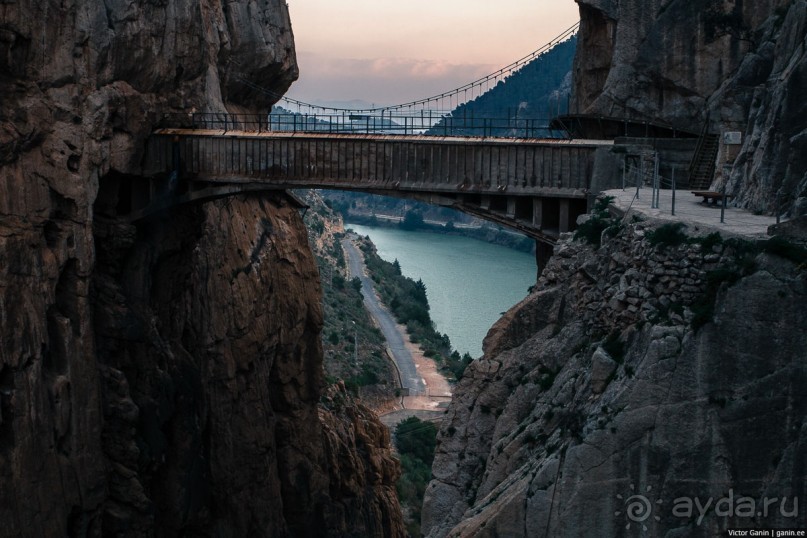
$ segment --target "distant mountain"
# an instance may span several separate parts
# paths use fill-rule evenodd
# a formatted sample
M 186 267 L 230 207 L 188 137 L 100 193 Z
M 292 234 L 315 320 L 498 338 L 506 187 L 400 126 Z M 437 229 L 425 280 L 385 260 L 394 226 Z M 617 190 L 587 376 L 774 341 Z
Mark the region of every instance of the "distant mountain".
M 509 76 L 489 91 L 455 109 L 449 118 L 442 120 L 427 132 L 438 136 L 442 132 L 449 132 L 454 135 L 466 135 L 525 136 L 516 131 L 507 123 L 508 117 L 529 120 L 520 122 L 520 129 L 530 129 L 529 136 L 550 136 L 547 127 L 551 119 L 568 111 L 568 102 L 571 89 L 571 71 L 578 38 L 574 36 L 557 45 Z

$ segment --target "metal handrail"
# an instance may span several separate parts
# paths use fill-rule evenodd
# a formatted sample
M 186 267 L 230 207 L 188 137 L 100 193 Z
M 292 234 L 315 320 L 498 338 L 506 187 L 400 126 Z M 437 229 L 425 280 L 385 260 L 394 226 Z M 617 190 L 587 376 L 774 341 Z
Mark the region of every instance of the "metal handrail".
M 344 112 L 337 114 L 300 114 L 283 111 L 265 115 L 256 114 L 204 113 L 169 113 L 163 115 L 157 127 L 209 130 L 256 132 L 327 133 L 338 134 L 396 134 L 430 136 L 451 136 L 507 138 L 562 138 L 562 132 L 549 127 L 550 119 L 513 116 L 497 118 L 472 117 L 421 111 L 416 114 L 391 113 L 371 114 L 357 114 Z

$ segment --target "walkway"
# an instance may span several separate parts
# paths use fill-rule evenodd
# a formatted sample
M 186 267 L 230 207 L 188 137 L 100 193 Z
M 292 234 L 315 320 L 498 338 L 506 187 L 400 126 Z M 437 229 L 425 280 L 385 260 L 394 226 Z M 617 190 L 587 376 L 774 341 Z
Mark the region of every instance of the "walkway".
M 425 385 L 417 369 L 411 353 L 407 348 L 403 336 L 397 328 L 397 323 L 387 309 L 382 306 L 375 292 L 371 279 L 365 274 L 363 257 L 350 238 L 344 238 L 342 243 L 346 256 L 351 277 L 358 277 L 361 281 L 365 308 L 378 325 L 386 340 L 401 375 L 402 383 L 405 388 L 409 388 L 411 393 L 420 393 L 425 391 Z
M 550 245 L 555 243 L 559 234 L 571 229 L 577 217 L 587 211 L 590 193 L 604 185 L 594 186 L 594 169 L 597 156 L 609 156 L 614 141 L 582 140 L 409 136 L 404 135 L 271 132 L 162 128 L 149 139 L 143 175 L 150 179 L 130 186 L 132 192 L 121 192 L 118 198 L 128 200 L 131 207 L 121 208 L 134 221 L 166 207 L 168 197 L 177 203 L 228 196 L 240 190 L 280 190 L 304 188 L 344 189 L 408 198 L 453 208 L 512 228 Z
M 703 227 L 707 232 L 715 231 L 757 239 L 768 238 L 767 231 L 769 226 L 776 224 L 776 217 L 761 215 L 755 215 L 749 211 L 728 205 L 725 211 L 724 222 L 720 222 L 721 210 L 719 205 L 706 205 L 702 202 L 703 198 L 693 195 L 689 190 L 677 189 L 675 195 L 675 215 L 672 215 L 673 190 L 659 190 L 659 208 L 651 208 L 652 188 L 640 188 L 638 200 L 635 198 L 636 188 L 626 190 L 616 189 L 603 192 L 603 196 L 614 196 L 613 205 L 622 211 L 630 210 L 655 219 L 670 221 L 679 221 L 695 227 Z

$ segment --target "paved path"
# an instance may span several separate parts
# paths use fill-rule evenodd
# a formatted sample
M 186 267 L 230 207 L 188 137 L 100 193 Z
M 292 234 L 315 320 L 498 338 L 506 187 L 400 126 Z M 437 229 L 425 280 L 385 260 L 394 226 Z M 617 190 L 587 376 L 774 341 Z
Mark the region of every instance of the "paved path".
M 767 228 L 776 223 L 775 217 L 764 215 L 756 215 L 744 209 L 728 206 L 725 211 L 724 223 L 720 222 L 720 206 L 702 204 L 703 197 L 697 197 L 688 190 L 676 189 L 675 215 L 671 215 L 672 205 L 672 191 L 661 189 L 659 199 L 659 208 L 651 208 L 652 189 L 646 187 L 639 189 L 639 198 L 636 199 L 636 187 L 624 190 L 620 189 L 606 191 L 602 194 L 616 197 L 613 204 L 623 211 L 630 209 L 656 219 L 684 222 L 691 227 L 702 227 L 707 231 L 718 231 L 755 238 L 767 238 Z
M 410 393 L 421 392 L 425 391 L 425 385 L 417 370 L 413 357 L 406 347 L 403 336 L 397 328 L 397 323 L 387 309 L 383 307 L 375 293 L 371 279 L 365 274 L 363 257 L 350 238 L 344 238 L 342 242 L 346 256 L 351 277 L 360 277 L 365 308 L 376 322 L 386 339 L 390 350 L 401 374 L 403 386 L 410 389 Z

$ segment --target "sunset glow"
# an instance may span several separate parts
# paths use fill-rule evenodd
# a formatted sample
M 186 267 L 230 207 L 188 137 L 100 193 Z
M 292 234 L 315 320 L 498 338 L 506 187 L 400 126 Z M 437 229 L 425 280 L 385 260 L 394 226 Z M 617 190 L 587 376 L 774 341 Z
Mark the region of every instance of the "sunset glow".
M 529 53 L 549 41 L 578 20 L 577 5 L 571 0 L 416 0 L 397 2 L 373 0 L 290 0 L 289 4 L 301 75 L 289 92 L 289 96 L 306 101 L 345 101 L 353 99 L 386 104 L 411 100 L 449 89 L 499 68 Z

